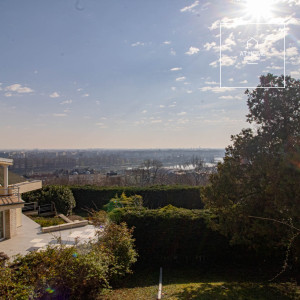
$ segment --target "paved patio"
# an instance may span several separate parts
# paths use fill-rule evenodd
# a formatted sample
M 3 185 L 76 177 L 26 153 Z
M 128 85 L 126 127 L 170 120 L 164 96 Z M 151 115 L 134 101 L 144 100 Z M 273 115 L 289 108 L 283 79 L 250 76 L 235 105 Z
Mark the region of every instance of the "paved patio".
M 94 238 L 97 230 L 93 225 L 89 225 L 82 227 L 77 228 L 58 231 L 51 233 L 42 233 L 40 225 L 35 222 L 31 219 L 23 214 L 22 215 L 22 226 L 17 229 L 17 235 L 10 239 L 6 240 L 0 242 L 0 252 L 4 252 L 6 254 L 11 258 L 16 254 L 20 254 L 24 255 L 31 251 L 37 250 L 45 248 L 49 244 L 60 244 L 59 240 L 61 239 L 61 243 L 67 245 L 74 245 L 76 240 L 81 243 L 88 241 Z

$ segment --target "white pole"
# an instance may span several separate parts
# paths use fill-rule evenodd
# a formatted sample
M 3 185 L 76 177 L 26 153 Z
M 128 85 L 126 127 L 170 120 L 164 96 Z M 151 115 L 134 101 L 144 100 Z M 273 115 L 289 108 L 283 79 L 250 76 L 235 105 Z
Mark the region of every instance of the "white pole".
M 160 271 L 159 282 L 159 286 L 157 299 L 159 300 L 161 299 L 162 289 L 162 267 L 160 267 Z
M 6 165 L 3 166 L 4 170 L 4 188 L 5 194 L 8 194 L 8 166 Z

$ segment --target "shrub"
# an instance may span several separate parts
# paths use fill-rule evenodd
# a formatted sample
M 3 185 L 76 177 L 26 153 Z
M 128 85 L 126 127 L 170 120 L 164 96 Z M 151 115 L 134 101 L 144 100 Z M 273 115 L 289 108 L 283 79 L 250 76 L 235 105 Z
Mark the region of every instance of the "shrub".
M 110 223 L 105 228 L 104 232 L 99 233 L 97 241 L 67 248 L 60 246 L 48 246 L 45 251 L 38 252 L 34 251 L 24 256 L 17 256 L 14 262 L 5 267 L 0 267 L 0 299 L 95 299 L 101 294 L 110 288 L 110 284 L 116 282 L 126 274 L 131 272 L 131 266 L 136 260 L 137 255 L 134 249 L 132 234 L 132 229 L 128 229 L 126 224 L 116 224 Z M 93 220 L 97 220 L 100 215 L 96 215 Z
M 141 196 L 137 195 L 135 195 L 127 197 L 125 193 L 123 192 L 119 198 L 117 194 L 116 193 L 115 197 L 110 200 L 108 204 L 104 205 L 104 209 L 109 212 L 116 208 L 131 207 L 142 207 L 143 205 L 143 200 Z
M 39 190 L 34 191 L 22 194 L 22 199 L 27 202 L 38 202 L 39 205 L 45 204 L 49 204 L 52 202 L 54 202 L 57 211 L 62 213 L 68 215 L 72 213 L 72 209 L 76 206 L 76 203 L 72 191 L 68 187 L 62 186 L 46 186 Z
M 120 195 L 124 192 L 127 196 L 138 195 L 142 196 L 143 200 L 143 205 L 148 208 L 153 209 L 163 207 L 169 204 L 178 207 L 193 209 L 199 209 L 203 208 L 203 203 L 200 195 L 201 187 L 181 186 L 174 185 L 176 186 L 163 186 L 141 187 L 109 187 L 87 186 L 71 186 L 70 188 L 72 191 L 78 208 L 87 208 L 102 209 L 104 205 L 108 204 L 111 199 L 116 195 Z
M 216 232 L 211 230 L 208 226 L 209 220 L 214 217 L 208 210 L 191 210 L 174 207 L 170 205 L 163 208 L 154 210 L 143 208 L 118 208 L 109 213 L 109 217 L 114 221 L 118 223 L 126 222 L 129 227 L 135 226 L 133 235 L 136 240 L 136 246 L 141 260 L 151 262 L 188 262 L 195 262 L 203 259 L 212 260 L 226 256 L 229 245 L 225 237 Z

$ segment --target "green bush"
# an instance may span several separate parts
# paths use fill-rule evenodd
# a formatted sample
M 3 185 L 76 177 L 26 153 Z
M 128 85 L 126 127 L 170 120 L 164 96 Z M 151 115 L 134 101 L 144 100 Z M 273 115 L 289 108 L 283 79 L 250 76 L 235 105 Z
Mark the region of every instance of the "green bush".
M 110 200 L 108 204 L 104 205 L 103 208 L 108 212 L 109 212 L 116 208 L 131 207 L 142 207 L 143 205 L 143 200 L 141 196 L 137 195 L 135 195 L 127 197 L 125 193 L 123 192 L 119 198 L 117 194 L 116 193 L 115 197 Z
M 51 204 L 51 202 L 54 202 L 57 211 L 66 215 L 71 214 L 73 209 L 76 205 L 76 203 L 72 191 L 68 187 L 62 186 L 46 186 L 42 188 L 42 189 L 22 194 L 22 199 L 26 202 L 38 202 L 39 205 L 46 204 Z
M 137 254 L 134 248 L 132 234 L 132 229 L 128 229 L 126 224 L 117 225 L 113 223 L 109 223 L 102 232 L 98 234 L 98 239 L 92 242 L 67 248 L 62 246 L 48 246 L 45 251 L 38 252 L 34 251 L 24 256 L 18 256 L 15 261 L 7 266 L 0 267 L 0 299 L 96 299 L 110 287 L 111 283 L 115 283 L 121 279 L 124 275 L 131 272 L 131 266 L 136 260 Z M 95 223 L 99 217 L 99 213 L 94 217 Z
M 148 208 L 153 209 L 163 207 L 169 204 L 178 207 L 193 209 L 199 209 L 203 208 L 203 203 L 200 195 L 201 187 L 181 186 L 174 185 L 176 186 L 163 186 L 141 187 L 108 187 L 86 186 L 70 186 L 76 201 L 77 208 L 87 208 L 102 209 L 104 205 L 108 204 L 111 199 L 116 195 L 120 195 L 124 192 L 127 196 L 140 195 L 143 199 L 143 205 Z
M 207 210 L 191 210 L 174 207 L 170 205 L 163 208 L 154 210 L 143 208 L 118 208 L 109 213 L 109 217 L 117 223 L 126 222 L 129 227 L 135 226 L 133 235 L 136 240 L 136 246 L 141 260 L 151 262 L 167 263 L 168 261 L 173 262 L 195 262 L 198 260 L 208 260 L 220 258 L 226 255 L 229 245 L 225 237 L 216 232 L 211 230 L 208 226 L 210 219 L 214 217 Z

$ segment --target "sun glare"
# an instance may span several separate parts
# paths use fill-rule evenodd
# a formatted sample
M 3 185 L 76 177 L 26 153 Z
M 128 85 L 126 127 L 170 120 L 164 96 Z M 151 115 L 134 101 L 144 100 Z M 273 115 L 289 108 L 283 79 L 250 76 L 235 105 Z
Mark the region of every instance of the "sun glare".
M 263 19 L 268 18 L 272 16 L 272 11 L 274 4 L 274 0 L 247 0 L 246 5 L 246 9 L 248 13 L 250 16 L 251 17 L 255 19 Z

